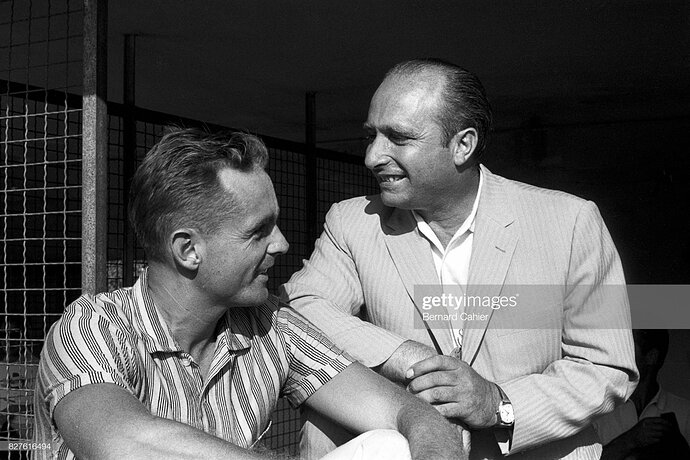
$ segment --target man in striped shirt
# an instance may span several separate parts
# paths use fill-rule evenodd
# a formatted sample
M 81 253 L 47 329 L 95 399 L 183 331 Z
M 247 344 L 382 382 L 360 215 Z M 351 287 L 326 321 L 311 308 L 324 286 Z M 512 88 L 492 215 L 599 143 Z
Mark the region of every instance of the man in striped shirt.
M 251 449 L 266 431 L 278 398 L 284 394 L 295 407 L 304 404 L 356 432 L 381 429 L 396 429 L 406 437 L 387 431 L 368 433 L 328 458 L 406 458 L 463 458 L 461 433 L 428 404 L 406 393 L 348 357 L 298 314 L 267 293 L 267 271 L 289 247 L 276 224 L 279 209 L 271 181 L 263 169 L 268 157 L 262 142 L 249 134 L 209 134 L 196 130 L 177 130 L 166 135 L 149 153 L 134 178 L 130 192 L 129 218 L 148 256 L 149 265 L 133 287 L 81 298 L 68 306 L 62 318 L 49 331 L 41 357 L 36 394 L 36 443 L 50 443 L 51 451 L 36 451 L 57 458 L 263 458 Z

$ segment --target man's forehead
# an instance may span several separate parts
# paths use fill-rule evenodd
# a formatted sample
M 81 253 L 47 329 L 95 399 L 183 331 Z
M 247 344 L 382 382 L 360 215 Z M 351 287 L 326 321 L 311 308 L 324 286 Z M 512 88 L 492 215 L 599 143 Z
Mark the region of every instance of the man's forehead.
M 437 96 L 443 90 L 445 83 L 445 76 L 437 71 L 431 70 L 423 70 L 410 74 L 393 74 L 386 77 L 381 84 L 377 91 L 389 93 L 400 98 L 410 95 L 415 95 L 418 97 L 426 97 Z
M 270 178 L 266 172 L 262 169 L 257 167 L 247 171 L 242 171 L 232 167 L 226 167 L 218 170 L 217 175 L 219 182 L 226 191 L 234 193 L 248 189 L 252 189 L 255 191 L 262 191 L 266 188 L 272 188 L 272 183 Z
M 278 210 L 277 200 L 271 179 L 265 171 L 257 167 L 250 171 L 242 171 L 232 168 L 224 168 L 218 171 L 219 182 L 230 198 L 234 201 L 235 205 L 240 212 L 255 210 L 254 214 L 262 213 L 267 214 L 277 214 Z
M 415 76 L 395 75 L 388 76 L 381 84 L 374 95 L 371 102 L 368 120 L 365 124 L 365 128 L 374 127 L 380 128 L 382 123 L 396 127 L 391 124 L 394 120 L 398 123 L 406 124 L 404 120 L 414 121 L 421 117 L 425 119 L 436 114 L 440 95 L 443 88 L 443 79 L 436 75 L 422 74 L 419 79 Z

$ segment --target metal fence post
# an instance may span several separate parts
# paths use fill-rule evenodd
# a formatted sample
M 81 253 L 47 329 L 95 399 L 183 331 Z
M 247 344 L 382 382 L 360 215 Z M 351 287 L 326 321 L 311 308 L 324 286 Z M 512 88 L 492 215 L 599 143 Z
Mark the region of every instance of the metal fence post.
M 107 0 L 84 0 L 83 108 L 82 129 L 82 293 L 93 294 L 107 290 L 107 195 L 108 139 L 107 86 Z
M 317 209 L 318 199 L 316 145 L 316 92 L 307 92 L 305 96 L 305 175 L 306 201 L 306 212 L 307 246 L 308 254 L 311 253 L 318 231 L 318 207 Z
M 132 34 L 126 34 L 124 40 L 123 100 L 124 104 L 123 125 L 123 205 L 125 217 L 122 260 L 123 266 L 122 286 L 131 286 L 134 282 L 134 258 L 136 241 L 133 230 L 129 224 L 127 216 L 127 211 L 129 200 L 129 190 L 132 178 L 134 174 L 136 161 L 136 137 L 135 90 L 135 66 L 136 36 Z

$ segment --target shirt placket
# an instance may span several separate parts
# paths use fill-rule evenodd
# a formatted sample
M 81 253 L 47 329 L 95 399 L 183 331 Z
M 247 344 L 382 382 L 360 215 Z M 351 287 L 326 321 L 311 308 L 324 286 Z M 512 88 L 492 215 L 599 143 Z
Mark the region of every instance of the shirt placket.
M 451 241 L 445 251 L 442 252 L 440 279 L 441 284 L 444 294 L 456 294 L 459 290 L 461 297 L 464 291 L 461 281 L 456 278 L 451 270 L 447 268 L 446 260 L 448 255 L 453 248 L 461 243 L 460 241 L 467 237 L 467 231 L 460 236 Z M 451 355 L 458 358 L 462 358 L 463 330 L 464 322 L 462 321 L 464 309 L 458 305 L 456 312 L 449 312 L 448 318 L 448 325 L 454 345 Z M 446 286 L 453 286 L 450 292 L 446 292 Z
M 203 430 L 210 433 L 209 418 L 208 414 L 211 409 L 206 395 L 207 389 L 198 365 L 194 360 L 192 356 L 185 352 L 180 353 L 180 360 L 191 380 L 194 400 L 190 402 L 190 406 L 194 411 L 195 419 L 199 421 Z
M 211 402 L 211 389 L 215 393 L 228 391 L 232 387 L 231 383 L 231 377 L 236 361 L 236 351 L 228 347 L 228 341 L 227 334 L 224 334 L 218 338 L 218 344 L 205 382 L 202 383 L 202 389 L 199 401 L 199 411 L 203 418 L 203 423 L 207 430 L 213 434 L 224 439 L 228 439 L 229 433 L 234 433 L 235 427 L 235 420 L 234 407 L 230 407 L 231 416 L 229 420 L 221 415 Z M 211 427 L 211 419 L 215 420 L 215 426 Z M 220 379 L 216 377 L 220 374 Z M 215 383 L 211 387 L 211 382 Z

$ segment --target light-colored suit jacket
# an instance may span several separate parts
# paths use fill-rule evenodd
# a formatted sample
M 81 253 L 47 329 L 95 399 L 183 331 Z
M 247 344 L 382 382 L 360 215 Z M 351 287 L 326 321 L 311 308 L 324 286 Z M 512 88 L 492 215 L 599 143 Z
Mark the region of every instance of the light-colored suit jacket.
M 630 313 L 619 256 L 595 204 L 562 192 L 547 190 L 501 178 L 483 167 L 484 183 L 476 216 L 468 286 L 482 286 L 484 295 L 500 295 L 504 286 L 533 285 L 548 286 L 543 296 L 517 308 L 492 310 L 490 320 L 481 327 L 465 327 L 463 342 L 463 357 L 482 377 L 500 384 L 514 406 L 515 420 L 510 454 L 524 452 L 525 458 L 598 458 L 601 450 L 590 424 L 593 419 L 623 402 L 633 390 L 637 379 L 630 325 Z M 419 326 L 423 309 L 414 293 L 415 286 L 439 284 L 428 241 L 418 232 L 412 212 L 384 206 L 378 195 L 351 199 L 333 205 L 326 218 L 325 228 L 304 268 L 293 276 L 283 289 L 292 306 L 322 329 L 338 345 L 370 368 L 384 362 L 406 340 L 411 339 L 432 346 L 435 340 L 445 354 L 454 347 L 448 330 L 428 330 Z M 498 458 L 501 454 L 491 429 L 472 434 L 472 458 Z M 478 307 L 467 312 L 486 314 L 486 308 Z M 367 322 L 357 316 L 365 306 Z

